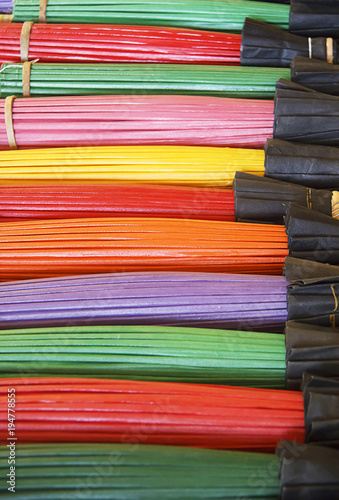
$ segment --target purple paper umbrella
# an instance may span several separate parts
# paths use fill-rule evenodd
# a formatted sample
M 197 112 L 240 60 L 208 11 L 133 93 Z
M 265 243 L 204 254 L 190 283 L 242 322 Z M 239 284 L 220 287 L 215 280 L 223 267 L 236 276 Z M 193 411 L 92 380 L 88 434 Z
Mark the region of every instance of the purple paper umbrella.
M 230 328 L 239 330 L 282 331 L 287 314 L 286 307 L 286 279 L 278 276 L 244 275 L 213 273 L 138 272 L 140 273 L 118 273 L 0 283 L 0 328 L 4 329 L 8 328 L 102 324 L 143 324 Z
M 0 14 L 5 13 L 5 14 L 9 14 L 12 13 L 13 9 L 13 0 L 0 0 Z

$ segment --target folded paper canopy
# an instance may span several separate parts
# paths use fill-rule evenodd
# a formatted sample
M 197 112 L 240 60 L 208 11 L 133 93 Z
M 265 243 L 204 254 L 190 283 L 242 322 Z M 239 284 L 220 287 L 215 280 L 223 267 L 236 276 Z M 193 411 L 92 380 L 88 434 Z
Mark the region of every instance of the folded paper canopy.
M 337 0 L 291 0 L 291 7 L 289 23 L 290 31 L 300 34 L 310 36 L 324 36 L 339 38 L 339 12 Z
M 242 33 L 241 52 L 241 65 L 255 66 L 290 67 L 291 62 L 295 56 L 301 56 L 309 58 L 311 63 L 315 60 L 321 60 L 325 61 L 330 60 L 339 62 L 339 56 L 338 41 L 332 40 L 330 46 L 326 37 L 309 38 L 296 35 L 272 25 L 253 19 L 246 18 Z
M 236 66 L 157 64 L 60 64 L 42 64 L 38 63 L 32 64 L 26 62 L 22 64 L 3 64 L 0 71 L 0 97 L 15 95 L 19 97 L 31 97 L 77 95 L 145 94 L 194 95 L 206 95 L 224 97 L 264 98 L 274 98 L 276 81 L 281 78 L 290 79 L 290 70 L 282 68 L 251 68 Z
M 110 96 L 60 97 L 17 99 L 12 103 L 8 101 L 6 113 L 9 125 L 5 127 L 5 100 L 0 100 L 0 150 L 20 148 L 78 146 L 141 145 L 203 145 L 208 146 L 263 147 L 267 138 L 273 135 L 273 101 L 223 98 L 199 96 L 147 96 Z M 10 127 L 13 122 L 14 133 Z
M 339 221 L 322 213 L 307 209 L 295 203 L 290 203 L 285 219 L 286 230 L 288 237 L 288 245 L 290 256 L 302 259 L 312 260 L 339 266 Z
M 192 271 L 237 272 L 264 274 L 278 274 L 282 272 L 284 260 L 288 253 L 287 238 L 284 227 L 274 225 L 246 224 L 231 222 L 181 219 L 141 218 L 84 218 L 78 219 L 50 220 L 2 223 L 0 238 L 0 280 L 28 279 L 81 274 L 132 271 Z
M 143 445 L 140 441 L 136 447 L 130 444 L 87 444 L 83 443 L 25 444 L 16 446 L 17 482 L 15 494 L 18 500 L 26 500 L 28 495 L 34 495 L 35 500 L 45 500 L 51 496 L 61 498 L 74 498 L 79 494 L 83 500 L 98 498 L 104 500 L 122 498 L 126 500 L 135 500 L 137 490 L 139 500 L 157 500 L 161 497 L 170 500 L 190 500 L 194 498 L 208 500 L 222 494 L 224 498 L 235 497 L 245 497 L 249 500 L 256 500 L 259 487 L 261 492 L 261 498 L 269 500 L 278 499 L 280 484 L 278 477 L 279 467 L 279 459 L 269 454 L 216 450 L 197 449 L 180 447 Z M 270 470 L 269 477 L 258 477 L 254 484 L 249 484 L 248 479 L 259 470 Z M 0 446 L 0 458 L 8 460 L 8 447 Z M 4 498 L 10 498 L 11 491 L 6 496 L 7 486 L 4 478 L 0 478 Z M 91 487 L 87 488 L 87 480 L 90 481 Z
M 299 281 L 290 285 L 287 294 L 287 300 L 288 320 L 306 323 L 316 325 L 335 328 L 338 327 L 339 314 L 338 303 L 338 298 L 339 280 L 338 276 L 332 276 L 320 278 L 308 279 L 304 281 Z
M 213 328 L 226 328 L 239 330 L 281 332 L 287 317 L 286 302 L 286 279 L 278 276 L 242 275 L 234 275 L 206 273 L 158 273 L 130 273 L 108 274 L 13 282 L 0 284 L 0 328 L 5 329 L 54 326 L 69 326 L 99 324 L 118 325 L 160 325 L 189 326 Z
M 55 23 L 95 23 L 126 24 L 168 26 L 226 31 L 241 31 L 245 18 L 252 17 L 288 28 L 290 6 L 245 0 L 229 1 L 187 0 L 181 1 L 175 0 L 163 5 L 153 0 L 135 0 L 132 4 L 126 0 L 122 0 L 118 3 L 112 0 L 101 0 L 99 4 L 95 2 L 86 2 L 86 0 L 64 0 L 61 6 L 59 0 L 49 0 L 45 11 L 39 10 L 40 0 L 16 0 L 13 11 L 14 16 L 13 20 L 17 22 L 28 21 Z
M 274 138 L 299 142 L 310 143 L 331 146 L 339 146 L 339 96 L 334 96 L 317 92 L 291 82 L 282 80 L 277 83 L 274 112 L 275 116 L 274 123 Z
M 265 172 L 268 177 L 313 188 L 331 189 L 339 189 L 339 169 L 338 149 L 335 147 L 329 147 L 311 144 L 300 144 L 275 139 L 267 141 L 265 148 Z
M 186 384 L 77 378 L 6 378 L 0 380 L 0 394 L 2 405 L 7 404 L 8 386 L 16 389 L 16 436 L 19 442 L 51 442 L 55 441 L 120 443 L 126 436 L 134 442 L 142 433 L 143 444 L 156 444 L 179 445 L 209 448 L 258 450 L 273 451 L 281 438 L 303 442 L 305 436 L 303 398 L 301 393 L 290 391 L 195 384 Z M 0 437 L 5 440 L 8 435 L 8 420 L 0 419 Z
M 58 181 L 79 181 L 90 182 L 94 187 L 94 181 L 105 181 L 104 186 L 108 188 L 107 182 L 150 184 L 158 184 L 215 187 L 232 187 L 235 171 L 239 170 L 260 175 L 264 175 L 264 152 L 260 150 L 191 146 L 107 146 L 103 147 L 87 147 L 13 151 L 0 153 L 0 166 L 1 186 L 6 189 L 7 181 L 52 181 L 58 183 L 58 190 L 64 184 Z M 121 189 L 131 189 L 123 185 Z M 197 202 L 201 201 L 199 196 Z
M 62 182 L 58 183 L 46 182 L 23 182 L 18 179 L 18 183 L 3 183 L 0 187 L 0 222 L 39 219 L 59 219 L 91 217 L 150 217 L 196 219 L 234 221 L 234 196 L 232 190 L 193 187 L 184 187 L 138 184 L 127 185 L 123 184 L 111 184 L 96 182 Z
M 286 380 L 287 388 L 291 390 L 295 389 L 299 390 L 301 385 L 303 374 L 306 372 L 327 377 L 339 377 L 339 328 L 325 327 L 291 321 L 287 321 L 285 330 L 286 348 Z
M 60 328 L 9 330 L 0 332 L 0 377 L 15 377 L 19 376 L 116 378 L 133 380 L 200 383 L 211 384 L 230 384 L 240 386 L 278 388 L 285 388 L 285 344 L 283 335 L 263 333 L 202 329 L 149 326 L 94 326 Z
M 248 222 L 265 222 L 283 224 L 286 213 L 289 207 L 289 203 L 293 202 L 297 204 L 333 217 L 337 216 L 336 204 L 337 194 L 327 190 L 313 189 L 268 178 L 240 172 L 236 172 L 235 178 L 233 183 L 235 202 L 235 213 L 237 221 Z
M 302 499 L 312 499 L 325 498 L 328 500 L 337 500 L 339 493 L 338 466 L 339 466 L 339 451 L 334 449 L 322 446 L 317 446 L 288 442 L 281 442 L 277 449 L 277 454 L 281 460 L 281 466 L 280 473 L 281 485 L 280 498 L 283 500 Z
M 326 93 L 339 96 L 339 65 L 321 61 L 316 61 L 308 59 L 304 57 L 295 57 L 292 62 L 291 69 L 292 80 L 295 82 L 320 92 Z
M 34 24 L 0 23 L 0 44 L 1 62 L 21 62 L 38 59 L 41 63 L 46 62 L 72 62 L 77 63 L 86 62 L 90 63 L 119 62 L 167 63 L 190 64 L 240 64 L 240 55 L 241 35 L 166 27 L 101 25 Z

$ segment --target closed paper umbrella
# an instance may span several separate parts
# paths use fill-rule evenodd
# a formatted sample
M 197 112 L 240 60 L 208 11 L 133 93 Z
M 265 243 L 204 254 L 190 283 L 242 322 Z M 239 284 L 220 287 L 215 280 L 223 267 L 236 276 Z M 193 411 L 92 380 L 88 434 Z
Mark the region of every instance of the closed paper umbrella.
M 263 147 L 268 136 L 272 138 L 273 120 L 273 101 L 238 99 L 198 96 L 136 96 L 107 96 L 59 97 L 20 99 L 9 97 L 5 100 L 0 101 L 0 149 L 32 148 L 41 147 L 128 145 L 203 145 L 208 146 Z
M 2 330 L 0 336 L 0 377 L 86 377 L 157 381 L 206 384 L 230 384 L 240 386 L 283 389 L 300 390 L 303 374 L 307 372 L 323 376 L 339 377 L 339 329 L 288 321 L 283 335 L 264 333 L 171 327 L 145 326 L 113 326 L 59 327 L 39 329 Z
M 0 152 L 0 168 L 1 184 L 5 190 L 8 182 L 47 181 L 59 183 L 57 188 L 61 189 L 61 181 L 104 182 L 107 189 L 107 182 L 119 182 L 145 184 L 154 184 L 181 185 L 201 187 L 232 187 L 234 175 L 237 170 L 263 175 L 265 155 L 263 151 L 233 148 L 182 146 L 175 146 L 121 146 L 65 148 Z
M 35 24 L 28 22 L 23 24 L 13 23 L 0 23 L 0 40 L 1 62 L 21 62 L 38 59 L 42 62 L 72 62 L 76 63 L 87 62 L 91 63 L 124 62 L 199 64 L 240 64 L 240 55 L 241 35 L 235 34 L 203 31 L 169 27 L 135 26 L 64 24 Z
M 291 68 L 292 81 L 313 89 L 317 91 L 334 95 L 339 96 L 339 65 L 330 63 L 323 61 L 316 61 L 301 57 L 295 57 L 292 63 Z
M 5 329 L 54 326 L 69 326 L 99 324 L 118 325 L 164 325 L 235 329 L 240 330 L 282 332 L 286 318 L 286 279 L 279 276 L 235 275 L 204 273 L 158 273 L 129 273 L 107 274 L 25 281 L 0 284 L 0 328 Z
M 144 217 L 177 218 L 234 221 L 234 196 L 232 190 L 193 187 L 183 187 L 152 185 L 140 185 L 110 184 L 95 182 L 82 183 L 76 182 L 62 182 L 58 183 L 44 182 L 25 182 L 19 181 L 15 183 L 4 183 L 0 188 L 0 222 L 37 219 L 57 219 L 91 217 Z
M 15 496 L 20 500 L 26 500 L 28 495 L 34 495 L 35 500 L 46 500 L 46 498 L 73 498 L 79 494 L 83 500 L 102 499 L 100 500 L 116 499 L 135 500 L 136 490 L 140 500 L 156 500 L 160 497 L 172 500 L 198 498 L 202 500 L 221 495 L 225 498 L 233 498 L 243 496 L 250 500 L 255 500 L 260 486 L 261 498 L 270 500 L 278 498 L 280 483 L 278 478 L 279 466 L 279 459 L 273 455 L 261 453 L 198 449 L 178 447 L 145 445 L 141 442 L 136 447 L 129 444 L 87 444 L 83 443 L 25 444 L 16 446 L 17 480 Z M 254 485 L 249 484 L 248 478 L 258 470 L 270 468 L 270 477 L 259 478 Z M 8 460 L 8 447 L 0 446 L 0 457 Z M 11 492 L 7 492 L 7 485 L 2 477 L 3 497 L 10 498 Z M 91 487 L 86 486 L 90 481 Z
M 15 95 L 19 97 L 31 97 L 72 95 L 149 94 L 164 94 L 207 95 L 223 97 L 267 98 L 273 98 L 275 93 L 275 85 L 278 78 L 290 79 L 290 69 L 277 68 L 250 68 L 235 66 L 222 66 L 162 64 L 56 64 L 24 63 L 11 65 L 3 64 L 0 73 L 0 97 Z M 28 64 L 30 71 L 26 70 Z
M 246 17 L 252 17 L 288 28 L 290 6 L 246 0 L 228 1 L 187 0 L 183 1 L 173 0 L 169 3 L 163 5 L 151 0 L 136 0 L 132 3 L 122 0 L 118 3 L 108 0 L 101 0 L 99 4 L 93 1 L 79 0 L 64 0 L 62 4 L 57 0 L 47 0 L 40 9 L 40 0 L 16 0 L 13 9 L 14 21 L 30 21 L 56 23 L 100 23 L 172 26 L 225 31 L 240 31 Z
M 91 273 L 97 272 L 152 271 L 180 271 L 255 272 L 265 274 L 274 274 L 282 271 L 284 260 L 288 253 L 287 238 L 284 227 L 227 222 L 180 219 L 140 218 L 84 218 L 78 219 L 51 220 L 1 223 L 0 280 L 28 279 Z
M 0 377 L 34 376 L 115 378 L 135 380 L 165 381 L 218 384 L 231 384 L 239 386 L 285 388 L 285 345 L 284 336 L 278 334 L 202 329 L 148 326 L 93 326 L 82 327 L 59 327 L 42 329 L 9 330 L 0 332 Z
M 260 450 L 273 451 L 281 438 L 303 442 L 305 437 L 303 398 L 301 393 L 290 391 L 206 385 L 77 378 L 6 378 L 0 380 L 0 395 L 2 403 L 8 396 L 8 387 L 14 388 L 17 395 L 15 432 L 19 442 L 52 442 L 56 441 L 77 442 L 119 442 L 126 437 L 134 441 L 141 432 L 144 444 L 159 444 L 193 446 L 212 448 Z M 1 440 L 8 436 L 8 422 L 1 419 L 0 424 Z

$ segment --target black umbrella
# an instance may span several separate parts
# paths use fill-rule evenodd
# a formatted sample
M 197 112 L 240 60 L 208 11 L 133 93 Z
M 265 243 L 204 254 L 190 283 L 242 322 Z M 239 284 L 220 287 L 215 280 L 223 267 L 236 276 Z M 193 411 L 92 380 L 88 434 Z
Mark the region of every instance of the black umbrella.
M 289 202 L 295 202 L 301 205 L 323 213 L 332 217 L 332 192 L 328 190 L 318 190 L 295 184 L 280 181 L 266 177 L 260 177 L 255 175 L 236 172 L 233 186 L 235 198 L 235 216 L 237 221 L 272 223 L 283 224 L 285 215 L 288 208 Z
M 331 189 L 335 189 L 339 188 L 339 152 L 337 148 L 308 144 L 301 144 L 284 141 L 277 139 L 269 139 L 266 144 L 265 149 L 265 175 L 271 178 L 315 188 Z
M 310 38 L 296 35 L 267 23 L 252 19 L 246 17 L 242 33 L 241 56 L 241 65 L 258 66 L 289 67 L 294 57 L 299 55 L 326 61 L 328 60 L 328 43 L 325 37 Z M 334 62 L 338 62 L 339 52 L 337 41 L 334 40 L 331 54 L 333 58 Z
M 288 321 L 293 321 L 335 328 L 339 327 L 339 310 L 338 306 L 339 294 L 339 276 L 334 277 L 314 279 L 296 282 L 290 285 L 287 292 L 287 303 Z
M 338 473 L 339 463 L 339 451 L 321 446 L 316 446 L 284 441 L 277 447 L 277 454 L 281 460 L 280 476 L 281 482 L 280 500 L 299 500 L 303 499 L 312 500 L 337 500 L 339 497 L 339 477 Z
M 339 265 L 339 221 L 325 214 L 312 210 L 303 207 L 292 202 L 288 209 L 285 219 L 285 224 L 288 240 L 289 255 L 293 257 L 327 263 L 335 265 Z
M 285 329 L 286 357 L 286 385 L 289 390 L 299 390 L 304 372 L 309 372 L 317 375 L 335 377 L 339 379 L 339 328 L 323 327 L 315 325 L 311 325 L 292 321 L 287 321 Z
M 274 138 L 299 142 L 327 145 L 330 146 L 339 146 L 339 97 L 316 92 L 292 82 L 288 82 L 284 80 L 278 80 L 275 101 Z
M 308 87 L 317 91 L 334 95 L 339 96 L 339 65 L 336 65 L 323 61 L 298 56 L 292 61 L 291 68 L 291 77 L 294 82 Z
M 339 7 L 338 0 L 291 0 L 291 4 L 289 25 L 290 31 L 301 35 L 314 36 L 318 36 L 339 37 Z

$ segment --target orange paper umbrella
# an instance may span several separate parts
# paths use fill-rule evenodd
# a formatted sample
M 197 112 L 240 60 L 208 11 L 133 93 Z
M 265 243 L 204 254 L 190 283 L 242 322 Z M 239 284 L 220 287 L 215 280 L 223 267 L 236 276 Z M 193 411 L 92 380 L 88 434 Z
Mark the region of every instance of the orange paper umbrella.
M 80 274 L 131 271 L 195 271 L 238 272 L 264 274 L 272 274 L 281 273 L 285 257 L 288 255 L 286 229 L 281 226 L 198 220 L 150 218 L 90 218 L 3 223 L 1 227 L 0 244 L 0 279 L 5 280 L 27 279 Z

